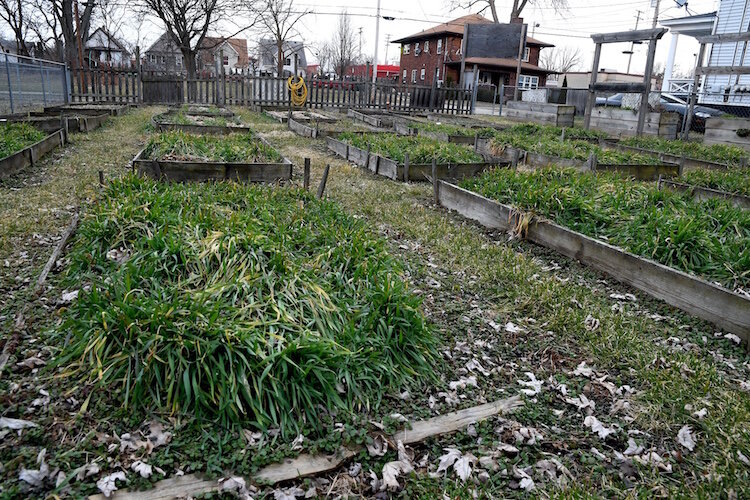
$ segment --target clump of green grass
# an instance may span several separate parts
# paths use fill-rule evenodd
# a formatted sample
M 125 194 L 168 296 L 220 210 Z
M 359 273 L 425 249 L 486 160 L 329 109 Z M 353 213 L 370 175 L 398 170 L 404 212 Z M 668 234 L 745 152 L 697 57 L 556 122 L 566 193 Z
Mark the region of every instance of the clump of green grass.
M 16 123 L 6 123 L 0 127 L 0 158 L 4 158 L 24 149 L 43 139 L 47 135 L 35 128 L 29 123 L 18 122 Z
M 722 200 L 708 200 L 700 203 L 694 202 L 689 194 L 657 189 L 653 183 L 639 183 L 609 173 L 585 174 L 569 169 L 543 169 L 533 172 L 516 172 L 505 169 L 496 169 L 479 177 L 463 180 L 462 186 L 488 197 L 549 218 L 560 224 L 592 237 L 602 239 L 634 253 L 723 284 L 730 289 L 741 287 L 747 289 L 750 285 L 750 212 L 734 207 Z
M 636 137 L 624 138 L 619 142 L 624 145 L 665 153 L 708 161 L 720 163 L 728 165 L 739 166 L 743 158 L 747 159 L 748 154 L 744 149 L 734 146 L 719 144 L 706 145 L 695 141 L 669 140 L 663 138 L 642 136 L 644 137 Z
M 58 362 L 66 374 L 97 385 L 138 410 L 188 413 L 202 418 L 238 421 L 261 428 L 278 425 L 284 432 L 318 424 L 319 410 L 348 411 L 377 406 L 384 393 L 431 373 L 436 359 L 434 335 L 420 312 L 420 299 L 407 290 L 399 262 L 387 253 L 384 242 L 370 232 L 366 224 L 347 215 L 336 203 L 318 200 L 303 190 L 224 183 L 202 184 L 166 184 L 132 176 L 112 183 L 82 222 L 70 255 L 71 263 L 67 278 L 70 285 L 91 284 L 65 312 L 59 334 L 65 345 Z M 128 256 L 123 262 L 108 258 L 107 253 L 121 248 Z
M 241 124 L 238 117 L 231 116 L 225 116 L 218 113 L 205 112 L 201 111 L 201 114 L 192 114 L 184 107 L 176 111 L 158 114 L 154 118 L 157 122 L 184 125 L 193 125 L 214 126 L 223 127 L 240 126 Z
M 496 129 L 489 127 L 468 127 L 445 123 L 425 122 L 409 122 L 408 126 L 422 131 L 434 133 L 445 134 L 451 136 L 462 136 L 473 137 L 476 135 L 482 138 L 490 138 L 496 133 Z
M 597 157 L 598 162 L 604 164 L 622 164 L 655 165 L 661 163 L 658 159 L 649 155 L 618 151 L 606 150 L 586 140 L 601 137 L 602 133 L 578 128 L 566 128 L 566 140 L 561 141 L 562 128 L 533 124 L 520 124 L 498 132 L 494 135 L 489 146 L 497 150 L 505 146 L 510 146 L 534 153 L 556 156 L 561 158 L 585 161 L 593 152 Z
M 411 164 L 419 164 L 430 163 L 434 159 L 438 163 L 474 163 L 484 161 L 481 156 L 472 150 L 463 146 L 451 143 L 443 142 L 423 137 L 401 136 L 394 134 L 362 134 L 342 133 L 338 139 L 364 150 L 370 148 L 371 152 L 379 154 L 397 162 L 403 162 L 408 152 Z
M 680 180 L 690 184 L 702 186 L 727 192 L 746 196 L 750 196 L 750 169 L 746 168 L 731 168 L 726 170 L 699 169 L 685 172 Z
M 251 134 L 231 134 L 222 136 L 194 135 L 179 131 L 169 131 L 151 136 L 144 151 L 145 158 L 156 160 L 201 161 L 245 163 L 279 162 L 283 160 L 280 154 L 273 148 L 261 142 Z

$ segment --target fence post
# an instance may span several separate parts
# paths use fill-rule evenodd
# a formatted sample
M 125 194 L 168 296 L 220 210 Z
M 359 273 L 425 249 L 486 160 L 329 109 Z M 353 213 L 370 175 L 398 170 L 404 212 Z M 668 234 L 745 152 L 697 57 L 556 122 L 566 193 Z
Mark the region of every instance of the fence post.
M 10 71 L 7 53 L 4 53 L 5 61 L 6 72 L 8 83 L 9 97 L 11 112 L 12 115 L 14 112 L 13 91 L 11 83 Z
M 40 59 L 39 64 L 40 74 L 41 80 L 43 99 L 43 104 L 45 108 L 47 105 L 46 91 L 45 78 L 45 74 L 42 62 Z
M 66 104 L 72 101 L 72 89 L 70 85 L 71 79 L 70 81 L 69 70 L 66 62 L 62 68 L 62 77 L 64 100 Z
M 136 45 L 135 52 L 136 64 L 136 68 L 135 89 L 136 95 L 135 102 L 143 102 L 142 89 L 142 73 L 140 51 L 140 47 Z
M 501 84 L 500 85 L 500 94 L 498 106 L 498 116 L 502 116 L 502 111 L 504 96 L 504 83 L 503 83 Z
M 473 66 L 474 75 L 472 85 L 472 94 L 470 114 L 474 115 L 475 111 L 477 96 L 479 76 L 478 64 Z

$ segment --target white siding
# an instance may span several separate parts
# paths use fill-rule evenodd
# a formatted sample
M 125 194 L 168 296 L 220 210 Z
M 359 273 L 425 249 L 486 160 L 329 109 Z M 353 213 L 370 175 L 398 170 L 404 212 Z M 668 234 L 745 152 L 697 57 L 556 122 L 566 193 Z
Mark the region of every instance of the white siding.
M 738 33 L 748 31 L 750 20 L 750 0 L 721 0 L 719 7 L 715 32 L 717 34 Z M 724 102 L 732 104 L 750 104 L 750 94 L 745 93 L 735 94 L 731 89 L 727 102 L 722 95 L 727 89 L 737 85 L 750 86 L 750 75 L 711 75 L 706 77 L 704 87 L 705 91 L 714 94 L 704 97 L 703 102 Z M 750 66 L 750 47 L 742 58 L 742 54 L 744 47 L 744 43 L 725 43 L 713 45 L 708 60 L 708 66 Z

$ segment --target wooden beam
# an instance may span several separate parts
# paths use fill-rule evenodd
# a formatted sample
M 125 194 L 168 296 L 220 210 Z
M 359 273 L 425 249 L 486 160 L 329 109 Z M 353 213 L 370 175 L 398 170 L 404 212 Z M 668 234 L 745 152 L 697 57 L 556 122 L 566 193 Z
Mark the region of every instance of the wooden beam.
M 593 107 L 595 106 L 596 92 L 594 88 L 597 81 L 602 45 L 601 43 L 596 43 L 589 88 L 589 92 L 585 109 L 584 120 L 584 128 L 589 130 Z
M 699 43 L 704 43 L 708 44 L 740 42 L 746 41 L 750 41 L 750 32 L 745 32 L 743 33 L 731 33 L 699 36 L 695 37 Z
M 641 93 L 648 87 L 642 82 L 599 82 L 594 84 L 590 89 L 596 92 L 616 92 L 637 93 Z
M 654 40 L 662 38 L 667 33 L 668 29 L 664 28 L 652 28 L 654 29 L 633 30 L 620 32 L 595 34 L 591 35 L 592 40 L 596 43 L 600 44 L 605 43 L 629 42 L 647 40 Z
M 649 93 L 651 85 L 651 80 L 655 58 L 656 48 L 658 39 L 650 39 L 649 44 L 648 51 L 644 74 L 643 87 L 638 118 L 636 133 L 637 136 L 641 136 L 645 125 L 645 120 L 649 110 Z
M 696 68 L 696 75 L 728 75 L 732 74 L 737 75 L 746 75 L 750 74 L 750 66 L 711 66 L 707 67 L 702 67 Z

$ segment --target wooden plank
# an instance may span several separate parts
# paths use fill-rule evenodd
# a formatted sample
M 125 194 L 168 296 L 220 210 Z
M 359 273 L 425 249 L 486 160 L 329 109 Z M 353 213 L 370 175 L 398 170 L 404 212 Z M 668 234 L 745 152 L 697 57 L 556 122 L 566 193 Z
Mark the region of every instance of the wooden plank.
M 649 40 L 656 40 L 661 38 L 668 32 L 668 28 L 654 28 L 652 29 L 647 29 L 626 31 L 609 33 L 602 33 L 590 35 L 595 44 L 627 42 Z
M 750 197 L 731 193 L 706 187 L 681 183 L 670 180 L 659 179 L 659 188 L 663 187 L 682 192 L 687 192 L 691 193 L 694 199 L 698 201 L 703 201 L 709 199 L 725 199 L 735 207 L 743 209 L 750 210 Z
M 638 256 L 545 220 L 534 218 L 528 225 L 526 237 L 531 241 L 586 264 L 673 306 L 712 323 L 739 336 L 746 344 L 750 339 L 750 300 L 707 281 Z M 523 214 L 511 208 L 446 182 L 439 181 L 439 196 L 440 204 L 490 228 L 506 230 L 516 227 Z
M 29 165 L 33 165 L 49 152 L 56 148 L 64 144 L 64 134 L 63 130 L 58 130 L 36 143 L 0 160 L 0 179 L 7 177 L 16 173 Z
M 599 92 L 616 92 L 637 93 L 641 93 L 649 87 L 642 82 L 597 82 L 590 86 L 590 89 Z
M 702 67 L 696 68 L 697 75 L 746 75 L 750 74 L 750 66 L 712 66 L 708 67 Z
M 400 441 L 406 445 L 418 443 L 430 438 L 452 433 L 462 429 L 471 424 L 480 422 L 497 415 L 509 414 L 524 404 L 519 395 L 478 406 L 407 424 L 405 429 L 394 434 L 387 440 L 392 443 Z M 276 484 L 333 470 L 365 449 L 361 444 L 348 447 L 343 447 L 331 455 L 315 455 L 303 454 L 295 458 L 289 458 L 280 463 L 268 465 L 252 476 L 252 481 L 268 484 Z M 219 480 L 207 480 L 197 473 L 158 481 L 151 490 L 137 491 L 117 490 L 108 498 L 116 500 L 163 500 L 196 496 L 220 490 L 221 484 Z M 104 495 L 90 495 L 88 500 L 105 500 Z
M 698 42 L 703 44 L 712 43 L 712 44 L 719 43 L 724 43 L 739 42 L 750 41 L 750 32 L 744 32 L 742 33 L 727 33 L 712 35 L 695 36 Z
M 695 158 L 685 157 L 657 151 L 634 147 L 608 141 L 602 141 L 598 144 L 604 149 L 615 150 L 638 153 L 656 157 L 665 162 L 678 164 L 683 162 L 683 170 L 707 169 L 722 170 L 729 168 L 727 164 L 712 162 Z
M 55 264 L 62 254 L 67 244 L 77 227 L 79 220 L 79 214 L 76 212 L 73 216 L 71 222 L 53 251 L 38 278 L 35 285 L 33 292 L 34 295 L 39 295 L 48 275 L 51 271 Z

